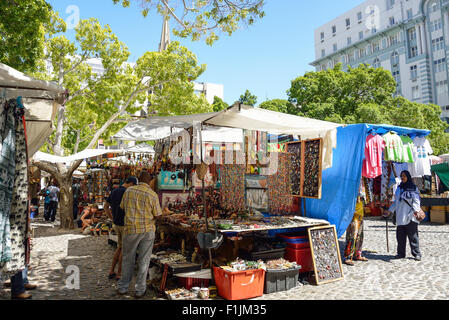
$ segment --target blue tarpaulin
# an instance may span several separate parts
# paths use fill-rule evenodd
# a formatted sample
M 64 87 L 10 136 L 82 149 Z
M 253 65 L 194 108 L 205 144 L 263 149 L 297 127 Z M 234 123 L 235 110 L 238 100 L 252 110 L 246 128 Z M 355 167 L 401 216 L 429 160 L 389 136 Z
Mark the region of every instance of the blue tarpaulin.
M 360 185 L 365 144 L 366 138 L 373 130 L 381 135 L 390 131 L 394 131 L 400 135 L 408 135 L 412 138 L 419 136 L 427 136 L 431 131 L 399 127 L 388 125 L 355 124 L 337 128 L 337 147 L 333 152 L 333 167 L 322 171 L 322 199 L 302 199 L 306 201 L 306 213 L 307 217 L 327 220 L 336 226 L 338 239 L 342 236 L 351 222 L 354 214 L 356 201 Z

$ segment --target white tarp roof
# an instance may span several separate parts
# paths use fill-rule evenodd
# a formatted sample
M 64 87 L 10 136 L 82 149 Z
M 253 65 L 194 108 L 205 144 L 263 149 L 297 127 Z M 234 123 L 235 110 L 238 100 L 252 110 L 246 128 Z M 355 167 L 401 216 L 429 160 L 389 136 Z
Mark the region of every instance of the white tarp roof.
M 144 143 L 129 147 L 125 149 L 124 148 L 124 152 L 143 153 L 155 153 L 154 147 Z
M 44 144 L 46 140 L 53 130 L 52 122 L 54 119 L 60 102 L 62 104 L 62 96 L 64 89 L 53 83 L 32 78 L 4 64 L 0 63 L 0 97 L 5 97 L 8 99 L 16 98 L 22 96 L 25 109 L 25 115 L 27 131 L 28 147 L 28 153 L 30 157 Z
M 243 105 L 235 105 L 225 110 L 213 113 L 163 117 L 152 117 L 147 119 L 135 121 L 130 123 L 114 136 L 114 139 L 123 140 L 131 140 L 140 141 L 161 139 L 169 136 L 177 131 L 190 127 L 197 122 L 201 122 L 206 125 L 213 125 L 218 127 L 237 128 L 249 130 L 265 131 L 270 133 L 299 135 L 303 139 L 323 138 L 323 170 L 332 166 L 332 149 L 337 147 L 337 134 L 336 130 L 341 124 L 301 117 Z M 206 141 L 203 134 L 203 141 Z M 225 132 L 226 128 L 222 128 Z
M 98 156 L 109 153 L 123 153 L 123 150 L 117 150 L 95 149 L 87 149 L 78 153 L 66 157 L 62 157 L 49 154 L 38 151 L 33 157 L 33 161 L 45 161 L 55 163 L 67 163 L 72 162 L 78 160 L 90 158 Z

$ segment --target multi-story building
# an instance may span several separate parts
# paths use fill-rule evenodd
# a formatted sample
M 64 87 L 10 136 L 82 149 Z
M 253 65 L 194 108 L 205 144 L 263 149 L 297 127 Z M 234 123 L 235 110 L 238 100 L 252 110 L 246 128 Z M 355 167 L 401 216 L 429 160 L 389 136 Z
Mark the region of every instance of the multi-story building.
M 443 119 L 449 121 L 449 86 L 448 82 L 449 42 L 449 0 L 368 0 L 315 30 L 315 52 L 316 60 L 310 64 L 316 67 L 317 71 L 329 68 L 341 62 L 346 69 L 347 66 L 356 67 L 360 64 L 368 64 L 374 67 L 381 67 L 391 72 L 397 83 L 397 93 L 412 101 L 426 104 L 431 103 L 441 106 Z

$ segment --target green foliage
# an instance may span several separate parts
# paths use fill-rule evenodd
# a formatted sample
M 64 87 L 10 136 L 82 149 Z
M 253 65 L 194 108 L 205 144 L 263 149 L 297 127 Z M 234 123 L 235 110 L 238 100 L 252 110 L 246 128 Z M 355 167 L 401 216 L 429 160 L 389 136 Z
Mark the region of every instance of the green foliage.
M 148 106 L 148 112 L 163 115 L 185 114 L 211 111 L 212 107 L 203 96 L 195 95 L 192 81 L 199 77 L 205 69 L 205 65 L 198 65 L 196 56 L 177 42 L 173 42 L 164 52 L 146 52 L 134 65 L 127 62 L 130 54 L 125 44 L 119 41 L 108 25 L 102 27 L 96 19 L 81 20 L 76 29 L 76 42 L 70 42 L 63 34 L 47 39 L 47 58 L 52 64 L 52 74 L 41 74 L 41 78 L 47 78 L 55 81 L 68 90 L 69 97 L 65 105 L 63 129 L 56 132 L 50 138 L 52 147 L 58 145 L 58 132 L 62 132 L 61 145 L 67 154 L 72 154 L 79 134 L 79 150 L 95 144 L 97 139 L 102 138 L 106 141 L 126 124 L 126 120 L 131 120 L 131 115 L 141 110 L 144 106 Z M 87 62 L 96 57 L 104 69 L 104 74 L 95 74 Z
M 219 38 L 215 31 L 217 30 L 230 35 L 238 29 L 242 25 L 251 25 L 256 21 L 263 18 L 266 14 L 263 12 L 264 0 L 177 0 L 173 1 L 165 0 L 140 0 L 135 2 L 141 3 L 143 16 L 146 17 L 151 10 L 156 10 L 160 15 L 173 17 L 176 22 L 178 27 L 173 30 L 174 34 L 180 37 L 185 38 L 190 37 L 191 40 L 198 41 L 204 37 L 207 44 L 211 45 Z M 130 0 L 111 0 L 116 4 L 120 4 L 124 7 L 129 7 L 132 1 Z
M 226 109 L 229 108 L 229 105 L 220 98 L 216 96 L 215 95 L 214 100 L 212 105 L 213 111 L 214 112 L 218 112 Z
M 402 97 L 393 97 L 396 90 L 396 84 L 390 72 L 381 68 L 376 69 L 362 64 L 356 68 L 349 68 L 347 72 L 343 72 L 341 64 L 337 64 L 334 68 L 317 72 L 310 72 L 292 81 L 291 88 L 287 91 L 290 102 L 298 104 L 300 108 L 286 111 L 293 114 L 332 122 L 350 124 L 359 123 L 388 124 L 414 128 L 432 130 L 429 139 L 436 155 L 449 152 L 449 135 L 443 131 L 449 126 L 441 118 L 441 107 L 433 105 L 428 105 L 412 102 Z
M 244 94 L 240 96 L 239 101 L 240 103 L 251 106 L 255 106 L 257 102 L 257 96 L 254 95 L 247 89 Z
M 44 55 L 44 42 L 46 30 L 51 30 L 51 27 L 53 14 L 51 6 L 44 0 L 2 0 L 0 3 L 0 62 L 6 64 L 23 72 L 37 71 L 39 59 Z
M 272 100 L 268 100 L 264 102 L 262 102 L 259 106 L 260 108 L 269 110 L 277 112 L 287 113 L 294 114 L 297 112 L 297 109 L 294 104 L 293 104 L 287 100 L 279 99 L 274 99 Z

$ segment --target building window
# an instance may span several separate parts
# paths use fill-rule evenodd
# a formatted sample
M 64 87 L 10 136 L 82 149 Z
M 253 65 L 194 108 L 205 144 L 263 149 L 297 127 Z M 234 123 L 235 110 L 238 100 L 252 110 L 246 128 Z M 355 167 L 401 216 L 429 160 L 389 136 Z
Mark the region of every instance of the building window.
M 387 10 L 388 10 L 392 9 L 395 3 L 395 0 L 387 0 Z
M 396 51 L 392 53 L 391 60 L 393 66 L 395 66 L 399 64 L 399 55 Z
M 393 71 L 392 74 L 392 75 L 398 85 L 400 81 L 400 74 L 399 70 L 395 70 L 397 71 Z
M 445 66 L 446 60 L 447 59 L 443 58 L 434 61 L 434 67 L 435 73 L 441 72 L 445 71 Z
M 332 26 L 332 33 L 334 37 L 336 34 L 336 26 L 334 26 L 336 25 Z
M 414 100 L 419 98 L 420 96 L 419 90 L 419 86 L 413 86 L 412 89 L 412 99 Z
M 436 87 L 437 95 L 443 95 L 448 93 L 448 80 L 443 80 L 445 81 L 440 81 L 436 83 Z
M 320 36 L 321 42 L 324 42 L 325 35 L 324 32 L 321 32 Z
M 362 40 L 364 36 L 363 33 L 363 31 L 360 31 L 359 34 L 359 40 Z
M 348 37 L 347 40 L 347 45 L 351 45 L 352 41 L 351 37 Z
M 390 26 L 393 26 L 395 23 L 395 21 L 394 17 L 390 17 L 389 20 Z
M 346 20 L 346 28 L 349 29 L 350 27 L 350 20 L 348 17 Z
M 363 48 L 359 49 L 359 57 L 361 58 L 366 56 L 366 48 Z
M 432 32 L 437 31 L 441 29 L 442 29 L 442 22 L 441 18 L 434 20 L 430 22 L 430 31 Z
M 389 37 L 390 45 L 391 46 L 396 45 L 399 41 L 399 34 L 395 34 L 395 35 Z
M 413 9 L 409 9 L 408 11 L 407 9 L 407 19 L 412 19 L 413 15 Z
M 408 30 L 408 37 L 409 41 L 412 41 L 416 39 L 416 29 L 414 28 L 412 28 Z
M 436 51 L 444 49 L 444 37 L 438 37 L 440 38 L 433 39 L 432 42 L 432 47 L 434 51 Z
M 431 4 L 431 12 L 435 12 L 439 10 L 440 10 L 440 5 L 439 1 L 435 1 L 435 2 Z
M 333 51 L 336 52 L 337 50 L 337 44 L 335 44 L 337 43 L 333 44 Z
M 325 55 L 325 49 L 322 49 L 321 52 L 321 57 L 324 57 Z
M 350 52 L 352 53 L 349 53 L 347 57 L 347 61 L 350 63 L 354 61 L 355 59 L 355 52 Z
M 372 51 L 373 53 L 379 51 L 380 49 L 380 47 L 379 42 L 375 42 L 377 43 L 373 43 L 372 46 Z
M 358 12 L 357 15 L 357 19 L 359 24 L 362 23 L 362 12 Z
M 410 57 L 413 58 L 417 56 L 418 56 L 418 48 L 415 44 L 415 46 L 412 46 L 411 49 L 410 53 Z
M 414 81 L 416 80 L 418 75 L 417 70 L 417 65 L 414 65 L 410 67 L 411 80 Z
M 380 68 L 381 66 L 379 58 L 376 58 L 373 63 L 373 67 L 376 68 Z

